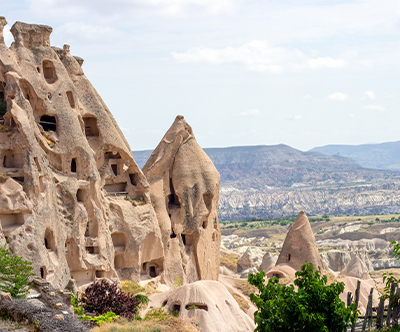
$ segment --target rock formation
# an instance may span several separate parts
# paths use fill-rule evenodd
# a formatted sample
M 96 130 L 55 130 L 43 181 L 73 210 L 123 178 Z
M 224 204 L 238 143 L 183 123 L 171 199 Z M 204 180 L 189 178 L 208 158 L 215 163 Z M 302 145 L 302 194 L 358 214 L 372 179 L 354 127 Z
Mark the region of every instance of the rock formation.
M 163 294 L 158 294 L 151 298 L 153 302 L 156 306 L 161 306 L 162 303 L 169 312 L 178 311 L 181 318 L 194 318 L 201 323 L 201 332 L 217 332 L 221 331 L 244 332 L 254 331 L 255 326 L 251 318 L 242 311 L 234 298 L 220 282 L 208 280 L 203 280 L 188 284 L 174 290 Z
M 373 264 L 369 258 L 368 253 L 364 250 L 354 250 L 350 251 L 334 250 L 330 250 L 325 252 L 321 253 L 321 257 L 323 261 L 324 265 L 326 269 L 335 272 L 339 272 L 343 270 L 349 263 L 353 259 L 357 256 L 366 266 L 368 271 L 373 271 L 374 269 Z
M 248 247 L 246 251 L 237 262 L 237 272 L 241 272 L 250 268 L 255 268 L 258 270 L 262 262 L 262 258 L 254 253 L 253 254 L 251 247 Z
M 275 266 L 277 259 L 277 257 L 276 256 L 272 256 L 271 253 L 267 252 L 263 257 L 262 262 L 259 269 L 261 271 L 267 272 Z
M 71 56 L 68 44 L 61 49 L 50 47 L 51 27 L 17 22 L 11 28 L 15 41 L 9 49 L 4 43 L 2 29 L 6 23 L 5 18 L 0 18 L 0 154 L 0 244 L 6 238 L 15 253 L 33 262 L 34 271 L 57 287 L 64 287 L 72 277 L 81 285 L 102 277 L 136 280 L 160 274 L 163 270 L 163 246 L 160 229 L 150 199 L 148 182 L 134 160 L 129 146 L 112 115 L 96 91 L 85 76 L 81 67 L 82 59 Z M 218 195 L 214 193 L 215 197 L 212 203 L 215 207 Z
M 370 277 L 367 266 L 365 264 L 358 256 L 354 256 L 353 258 L 341 272 L 340 275 L 355 277 L 361 279 L 369 279 Z
M 165 253 L 165 268 L 164 272 L 165 282 L 169 284 L 179 281 L 183 283 L 206 279 L 217 280 L 219 271 L 219 255 L 221 239 L 221 233 L 218 218 L 218 206 L 220 177 L 218 172 L 211 161 L 198 144 L 193 134 L 192 129 L 182 116 L 178 116 L 157 147 L 153 152 L 143 168 L 143 172 L 149 182 L 151 198 L 161 229 L 163 246 Z
M 285 277 L 290 275 L 294 276 L 294 272 L 301 270 L 301 266 L 308 262 L 312 263 L 314 270 L 324 271 L 324 265 L 320 256 L 313 232 L 312 231 L 309 221 L 304 211 L 301 211 L 293 224 L 289 230 L 277 261 L 276 266 L 267 273 L 268 277 L 276 276 L 281 277 Z

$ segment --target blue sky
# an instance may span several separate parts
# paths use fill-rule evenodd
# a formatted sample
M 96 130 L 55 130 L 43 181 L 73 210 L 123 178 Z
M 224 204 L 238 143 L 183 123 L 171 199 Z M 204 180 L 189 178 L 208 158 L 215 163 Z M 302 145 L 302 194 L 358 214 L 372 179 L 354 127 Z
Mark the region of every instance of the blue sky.
M 5 16 L 9 24 L 5 29 L 6 44 L 11 45 L 12 37 L 8 30 L 15 21 L 51 25 L 53 29 L 50 42 L 55 46 L 71 45 L 71 53 L 85 58 L 83 69 L 108 106 L 121 127 L 133 150 L 154 149 L 177 115 L 182 114 L 191 125 L 198 141 L 202 147 L 273 144 L 283 143 L 302 150 L 328 144 L 360 144 L 400 140 L 400 75 L 400 4 L 398 0 L 321 1 L 303 0 L 113 0 L 0 0 L 0 15 Z

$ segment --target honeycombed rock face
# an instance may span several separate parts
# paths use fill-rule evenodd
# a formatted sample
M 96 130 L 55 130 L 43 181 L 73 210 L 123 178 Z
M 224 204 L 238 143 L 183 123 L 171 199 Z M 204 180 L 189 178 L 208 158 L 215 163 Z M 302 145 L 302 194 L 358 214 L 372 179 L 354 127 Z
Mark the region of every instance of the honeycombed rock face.
M 147 180 L 133 159 L 130 147 L 107 107 L 85 76 L 81 67 L 83 60 L 72 56 L 67 45 L 60 49 L 50 47 L 51 27 L 16 22 L 11 29 L 15 42 L 8 49 L 0 32 L 0 115 L 3 124 L 0 128 L 0 202 L 0 245 L 7 238 L 14 252 L 33 262 L 34 271 L 58 287 L 64 287 L 72 277 L 81 285 L 93 281 L 97 277 L 138 280 L 142 277 L 159 275 L 163 270 L 163 247 L 160 230 L 150 198 Z M 0 18 L 0 31 L 6 23 L 5 18 Z
M 221 233 L 218 218 L 218 205 L 220 176 L 212 162 L 198 144 L 189 125 L 182 116 L 178 116 L 144 166 L 143 171 L 150 185 L 151 199 L 155 209 L 160 226 L 165 253 L 165 281 L 170 284 L 182 280 L 183 283 L 206 279 L 217 280 L 219 269 L 219 254 L 221 238 Z

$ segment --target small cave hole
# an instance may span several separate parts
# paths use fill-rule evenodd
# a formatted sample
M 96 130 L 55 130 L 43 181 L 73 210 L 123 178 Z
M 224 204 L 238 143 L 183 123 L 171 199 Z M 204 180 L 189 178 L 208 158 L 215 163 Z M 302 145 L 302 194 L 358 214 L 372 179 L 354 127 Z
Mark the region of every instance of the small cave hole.
M 41 116 L 39 123 L 42 126 L 44 131 L 52 131 L 56 132 L 57 128 L 57 124 L 56 119 L 54 116 L 46 115 Z
M 208 306 L 205 304 L 189 304 L 185 306 L 185 309 L 188 310 L 200 309 L 203 310 L 208 311 Z
M 56 250 L 56 245 L 53 231 L 52 230 L 48 228 L 47 230 L 46 228 L 44 239 L 44 244 L 46 248 L 46 249 L 51 250 Z
M 207 220 L 204 220 L 202 224 L 202 228 L 205 229 L 207 228 L 208 222 Z
M 72 173 L 76 173 L 77 169 L 76 158 L 73 158 L 71 161 L 71 171 Z
M 288 255 L 287 253 L 287 260 L 290 261 L 291 257 L 291 256 L 290 252 Z
M 170 178 L 170 195 L 168 195 L 168 205 L 173 206 L 180 207 L 181 205 L 178 197 L 175 192 L 172 180 L 172 178 Z
M 170 238 L 173 239 L 171 238 L 176 238 L 177 237 L 172 227 L 171 228 L 171 233 Z
M 150 266 L 149 273 L 150 277 L 154 278 L 155 277 L 157 276 L 156 270 L 155 266 Z
M 38 73 L 40 73 L 40 67 L 38 67 L 36 68 Z
M 174 304 L 173 309 L 173 314 L 174 312 L 179 314 L 181 306 L 180 304 Z
M 55 69 L 53 62 L 48 60 L 44 60 L 42 65 L 43 67 L 43 74 L 45 79 L 47 83 L 51 84 L 54 83 L 57 79 L 57 77 Z
M 71 108 L 75 108 L 75 103 L 73 95 L 71 91 L 67 91 L 66 93 L 69 103 L 71 107 Z
M 112 163 L 111 168 L 115 176 L 118 176 L 118 166 L 117 164 L 113 164 Z
M 123 256 L 120 254 L 115 254 L 114 260 L 114 264 L 115 268 L 120 269 L 122 269 L 124 266 Z
M 97 137 L 99 136 L 99 132 L 97 124 L 97 120 L 95 117 L 89 116 L 84 116 L 83 119 L 85 127 L 85 136 L 88 137 Z
M 76 198 L 77 196 L 77 201 L 80 202 L 84 202 L 84 191 L 82 189 L 78 189 L 77 191 Z
M 137 180 L 138 174 L 136 173 L 131 174 L 133 173 L 129 174 L 129 177 L 132 185 L 137 186 Z
M 181 234 L 183 244 L 186 245 L 186 238 L 185 234 Z
M 162 307 L 165 307 L 166 306 L 168 301 L 166 300 L 162 303 Z
M 96 270 L 95 273 L 96 278 L 104 278 L 106 275 L 106 271 L 102 270 Z
M 45 266 L 41 266 L 43 267 L 40 267 L 40 275 L 42 279 L 46 279 L 47 275 L 47 270 Z

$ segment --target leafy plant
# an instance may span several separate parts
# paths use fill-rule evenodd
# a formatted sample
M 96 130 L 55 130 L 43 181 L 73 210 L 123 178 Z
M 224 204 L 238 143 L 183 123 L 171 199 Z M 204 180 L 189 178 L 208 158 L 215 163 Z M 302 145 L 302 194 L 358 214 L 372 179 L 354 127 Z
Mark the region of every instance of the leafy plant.
M 179 276 L 177 276 L 174 282 L 174 284 L 177 288 L 181 286 L 182 286 L 183 282 L 183 279 Z
M 0 291 L 7 292 L 11 294 L 12 298 L 25 298 L 29 291 L 30 286 L 28 285 L 28 281 L 29 277 L 35 275 L 35 273 L 33 273 L 32 262 L 25 260 L 21 257 L 13 254 L 7 249 L 3 247 L 0 247 Z
M 118 287 L 117 283 L 111 283 L 102 278 L 100 281 L 96 281 L 89 286 L 81 296 L 80 301 L 82 304 L 84 309 L 88 312 L 96 313 L 97 315 L 101 315 L 110 311 L 111 311 L 118 315 L 131 319 L 135 316 L 141 301 L 131 294 L 123 293 Z
M 112 312 L 113 311 L 109 311 L 101 315 L 94 317 L 84 315 L 79 319 L 82 320 L 92 321 L 94 322 L 98 325 L 102 324 L 106 322 L 111 322 L 115 319 L 121 317 Z
M 257 274 L 250 274 L 248 279 L 251 284 L 257 287 L 259 291 L 259 295 L 251 294 L 250 299 L 258 308 L 254 315 L 257 326 L 255 331 L 262 332 L 305 331 L 318 331 L 341 332 L 346 331 L 346 328 L 356 321 L 358 315 L 355 306 L 355 302 L 346 309 L 345 303 L 339 299 L 339 294 L 343 292 L 344 288 L 344 283 L 340 282 L 327 285 L 327 277 L 318 271 L 313 272 L 313 266 L 310 262 L 301 267 L 301 271 L 296 272 L 296 278 L 294 282 L 298 289 L 296 292 L 293 285 L 288 286 L 280 285 L 278 278 L 270 278 L 266 286 L 264 283 L 265 272 L 263 271 Z
M 384 292 L 380 299 L 390 299 L 391 301 L 392 306 L 395 306 L 399 299 L 397 294 L 390 294 L 391 288 L 391 284 L 393 283 L 398 284 L 400 281 L 400 279 L 398 279 L 392 274 L 394 273 L 383 273 L 382 275 L 383 279 L 383 283 L 385 283 Z M 393 244 L 393 257 L 394 255 L 398 261 L 400 258 L 400 242 L 392 241 L 391 240 L 391 244 Z
M 71 304 L 73 307 L 76 313 L 81 316 L 82 315 L 84 314 L 85 310 L 80 304 L 77 297 L 74 293 L 70 292 L 71 294 Z

